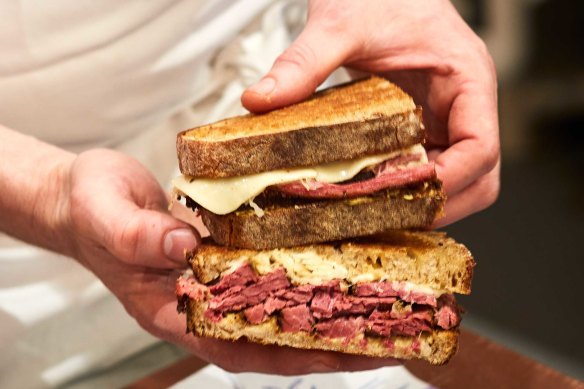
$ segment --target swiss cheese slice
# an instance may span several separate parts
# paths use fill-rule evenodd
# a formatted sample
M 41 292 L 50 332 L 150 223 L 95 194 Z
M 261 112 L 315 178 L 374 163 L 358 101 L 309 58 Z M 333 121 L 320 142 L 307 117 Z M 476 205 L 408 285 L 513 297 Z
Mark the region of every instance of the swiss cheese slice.
M 243 204 L 250 201 L 269 186 L 281 184 L 300 180 L 313 179 L 320 182 L 329 183 L 335 183 L 349 180 L 366 167 L 378 164 L 388 159 L 404 154 L 426 154 L 423 146 L 419 144 L 405 150 L 384 154 L 369 156 L 355 160 L 334 162 L 317 166 L 269 171 L 251 175 L 214 179 L 196 179 L 185 176 L 179 176 L 173 180 L 173 185 L 178 192 L 187 196 L 206 209 L 218 215 L 224 215 L 234 211 Z

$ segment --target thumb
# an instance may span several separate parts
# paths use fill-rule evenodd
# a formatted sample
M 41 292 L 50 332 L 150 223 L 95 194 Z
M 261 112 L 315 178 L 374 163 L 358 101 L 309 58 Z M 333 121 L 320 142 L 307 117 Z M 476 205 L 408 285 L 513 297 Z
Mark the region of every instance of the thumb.
M 158 268 L 176 268 L 185 266 L 185 250 L 192 250 L 199 246 L 201 238 L 195 229 L 167 214 L 159 211 L 141 209 L 135 211 L 131 218 L 127 219 L 120 230 L 115 233 L 112 244 L 109 248 L 110 252 L 122 261 L 128 264 Z
M 321 83 L 344 62 L 351 50 L 350 39 L 344 39 L 340 32 L 336 33 L 330 27 L 324 28 L 319 21 L 323 16 L 315 16 L 308 21 L 308 23 L 303 31 L 288 49 L 277 58 L 270 71 L 256 84 L 248 88 L 243 94 L 241 100 L 244 107 L 253 112 L 263 112 L 295 103 L 305 99 L 310 96 Z

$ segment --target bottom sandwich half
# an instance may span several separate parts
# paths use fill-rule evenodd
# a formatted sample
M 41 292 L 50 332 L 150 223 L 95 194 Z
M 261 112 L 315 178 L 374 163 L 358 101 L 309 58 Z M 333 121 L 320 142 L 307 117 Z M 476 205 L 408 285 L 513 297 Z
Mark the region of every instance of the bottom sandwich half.
M 452 293 L 469 294 L 474 261 L 468 250 L 443 234 L 431 232 L 393 232 L 367 239 L 272 250 L 254 250 L 232 249 L 207 243 L 189 256 L 191 270 L 177 280 L 178 309 L 187 314 L 187 331 L 199 336 L 230 340 L 246 339 L 252 342 L 308 349 L 327 350 L 376 357 L 407 359 L 421 359 L 437 365 L 446 363 L 456 351 L 461 312 Z

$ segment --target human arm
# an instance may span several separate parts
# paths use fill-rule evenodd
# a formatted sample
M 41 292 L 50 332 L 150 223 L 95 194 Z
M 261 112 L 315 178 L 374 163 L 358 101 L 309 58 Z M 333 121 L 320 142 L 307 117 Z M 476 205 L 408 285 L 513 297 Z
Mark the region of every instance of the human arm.
M 448 198 L 444 218 L 438 220 L 435 227 L 443 226 L 490 206 L 498 196 L 500 159 L 497 110 L 496 77 L 494 66 L 485 46 L 460 17 L 448 0 L 414 0 L 406 2 L 394 0 L 372 0 L 356 2 L 349 0 L 309 0 L 308 21 L 303 31 L 293 44 L 276 61 L 262 82 L 244 92 L 241 102 L 252 111 L 260 112 L 290 104 L 308 97 L 334 70 L 343 65 L 352 70 L 383 75 L 406 90 L 423 109 L 424 119 L 428 132 L 427 148 L 431 159 L 435 160 L 438 176 L 442 179 Z

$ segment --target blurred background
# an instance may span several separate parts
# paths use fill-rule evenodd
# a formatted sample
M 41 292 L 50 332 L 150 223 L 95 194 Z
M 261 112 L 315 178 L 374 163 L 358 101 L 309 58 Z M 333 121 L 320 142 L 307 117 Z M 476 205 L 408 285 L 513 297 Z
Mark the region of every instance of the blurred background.
M 499 103 L 502 157 L 502 185 L 499 200 L 491 208 L 447 228 L 452 236 L 468 245 L 477 260 L 472 296 L 460 299 L 467 312 L 463 325 L 565 373 L 584 380 L 584 337 L 581 333 L 584 326 L 584 0 L 457 0 L 453 2 L 466 20 L 486 42 L 497 66 L 499 81 Z

